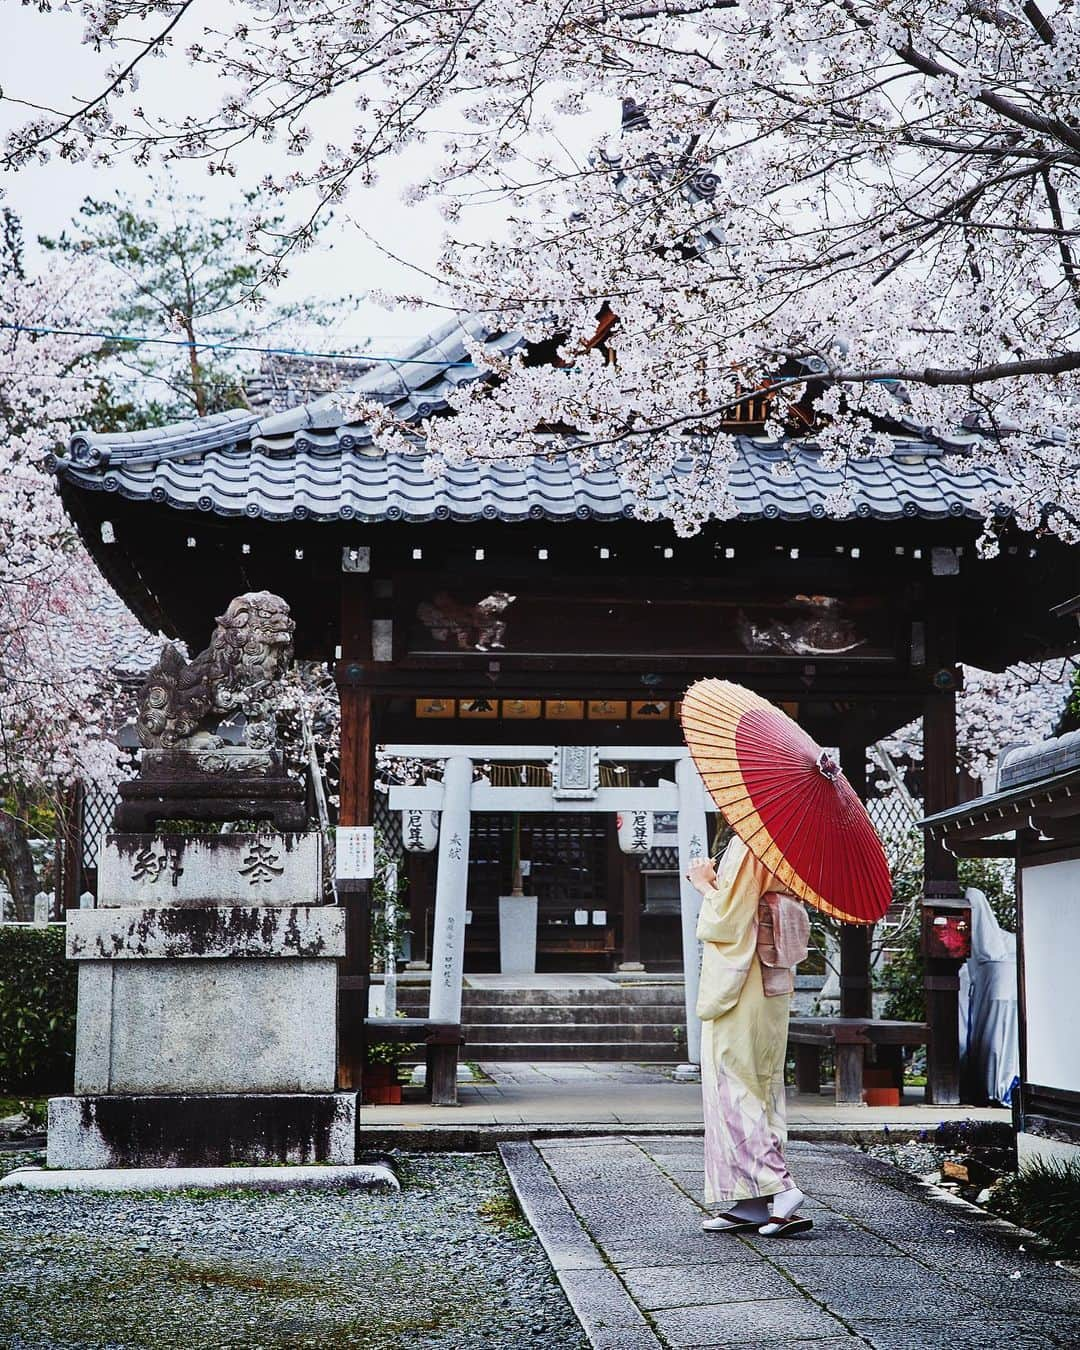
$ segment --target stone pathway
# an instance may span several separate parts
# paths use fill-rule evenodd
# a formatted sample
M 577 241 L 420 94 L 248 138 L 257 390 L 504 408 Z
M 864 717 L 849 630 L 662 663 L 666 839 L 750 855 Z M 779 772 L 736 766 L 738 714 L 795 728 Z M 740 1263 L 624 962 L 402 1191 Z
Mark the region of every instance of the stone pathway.
M 793 1173 L 810 1198 L 805 1210 L 816 1222 L 812 1233 L 783 1240 L 701 1232 L 703 1175 L 700 1140 L 660 1135 L 503 1144 L 501 1151 L 518 1195 L 595 1350 L 659 1350 L 663 1347 L 770 1347 L 796 1343 L 810 1350 L 939 1350 L 981 1350 L 1001 1343 L 1015 1350 L 1080 1345 L 1080 1278 L 1027 1250 L 1020 1231 L 930 1191 L 915 1179 L 844 1144 L 791 1142 L 787 1150 Z
M 503 1137 L 545 1130 L 561 1132 L 597 1127 L 605 1133 L 643 1127 L 648 1131 L 701 1130 L 703 1122 L 700 1083 L 674 1079 L 674 1065 L 621 1062 L 481 1062 L 486 1080 L 461 1086 L 458 1107 L 434 1107 L 420 1100 L 420 1089 L 414 1090 L 413 1099 L 396 1106 L 363 1106 L 360 1111 L 361 1147 L 414 1147 L 410 1132 L 425 1132 L 424 1147 L 461 1147 L 458 1135 L 504 1127 Z M 1010 1112 L 1003 1108 L 947 1107 L 926 1105 L 921 1088 L 908 1088 L 902 1107 L 837 1106 L 830 1094 L 798 1095 L 788 1089 L 787 1120 L 793 1137 L 833 1136 L 846 1132 L 874 1135 L 886 1127 L 900 1138 L 934 1130 L 942 1121 L 977 1120 L 1011 1122 Z M 440 1130 L 455 1136 L 443 1145 L 438 1142 Z

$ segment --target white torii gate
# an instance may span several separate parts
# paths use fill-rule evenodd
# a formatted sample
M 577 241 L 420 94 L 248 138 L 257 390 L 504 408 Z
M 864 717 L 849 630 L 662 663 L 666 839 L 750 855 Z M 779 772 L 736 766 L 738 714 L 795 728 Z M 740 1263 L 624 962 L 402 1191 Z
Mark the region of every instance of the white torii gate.
M 701 896 L 685 878 L 690 859 L 707 853 L 706 793 L 700 776 L 686 747 L 573 747 L 599 760 L 669 763 L 674 766 L 674 781 L 662 781 L 654 788 L 606 787 L 497 787 L 473 777 L 475 762 L 538 760 L 556 761 L 560 746 L 505 746 L 394 744 L 383 747 L 391 756 L 445 760 L 443 780 L 419 786 L 392 786 L 389 793 L 389 808 L 430 810 L 441 812 L 431 962 L 430 1019 L 460 1023 L 461 1015 L 471 812 L 476 811 L 535 813 L 561 812 L 616 813 L 640 810 L 677 813 L 681 920 L 689 1063 L 700 1063 L 701 1026 L 695 1012 L 700 971 L 700 948 L 695 935 Z

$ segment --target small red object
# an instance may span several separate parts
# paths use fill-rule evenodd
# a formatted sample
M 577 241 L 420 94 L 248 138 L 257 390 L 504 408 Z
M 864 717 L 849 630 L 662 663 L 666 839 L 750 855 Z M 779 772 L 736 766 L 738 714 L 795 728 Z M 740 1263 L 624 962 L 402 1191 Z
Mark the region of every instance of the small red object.
M 785 890 L 835 918 L 870 925 L 883 917 L 892 899 L 892 882 L 882 843 L 862 803 L 833 758 L 785 713 L 743 686 L 709 678 L 691 685 L 682 702 L 681 717 L 684 736 L 705 784 L 722 815 L 760 861 L 777 877 Z
M 970 912 L 965 909 L 961 912 L 943 913 L 938 908 L 927 905 L 924 910 L 924 954 L 930 958 L 963 961 L 971 956 L 971 935 Z
M 863 1094 L 864 1101 L 867 1106 L 892 1107 L 900 1105 L 900 1090 L 895 1087 L 884 1088 L 880 1087 L 869 1087 L 864 1089 Z

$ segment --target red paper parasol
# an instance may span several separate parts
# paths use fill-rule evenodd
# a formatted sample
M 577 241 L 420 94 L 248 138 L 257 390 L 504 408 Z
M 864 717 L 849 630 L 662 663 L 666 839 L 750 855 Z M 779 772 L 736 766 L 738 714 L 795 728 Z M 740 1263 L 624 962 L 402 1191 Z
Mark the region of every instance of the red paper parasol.
M 712 798 L 732 828 L 788 891 L 835 918 L 856 923 L 874 923 L 884 915 L 892 898 L 891 877 L 881 842 L 864 806 L 834 760 L 780 709 L 740 685 L 708 678 L 692 685 L 682 702 L 681 719 L 686 742 Z

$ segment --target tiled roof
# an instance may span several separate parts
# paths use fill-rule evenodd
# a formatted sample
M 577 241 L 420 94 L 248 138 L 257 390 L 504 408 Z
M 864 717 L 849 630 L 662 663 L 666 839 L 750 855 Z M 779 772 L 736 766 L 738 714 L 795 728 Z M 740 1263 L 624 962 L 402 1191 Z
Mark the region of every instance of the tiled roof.
M 52 618 L 52 635 L 63 643 L 68 660 L 75 669 L 90 670 L 105 668 L 120 680 L 130 682 L 144 677 L 160 656 L 164 638 L 147 630 L 133 615 L 126 603 L 103 583 L 90 602 L 89 611 L 75 624 L 59 613 Z
M 263 357 L 258 371 L 243 380 L 245 395 L 250 406 L 262 415 L 273 412 L 280 412 L 307 402 L 327 392 L 351 385 L 371 369 L 371 363 L 363 359 L 302 357 L 289 354 L 272 353 Z
M 582 519 L 633 516 L 635 499 L 611 468 L 585 473 L 572 456 L 555 452 L 512 461 L 474 460 L 434 478 L 427 470 L 421 445 L 416 453 L 376 451 L 368 426 L 343 414 L 338 395 L 274 414 L 237 410 L 158 429 L 127 434 L 76 433 L 56 471 L 72 486 L 218 514 L 281 520 Z M 963 463 L 963 437 L 945 446 L 913 436 L 895 438 L 892 456 L 852 459 L 844 471 L 824 469 L 819 453 L 801 441 L 781 444 L 743 436 L 734 438 L 738 454 L 730 473 L 729 490 L 742 520 L 824 518 L 826 496 L 847 484 L 854 516 L 882 519 L 982 516 L 1004 483 Z M 417 342 L 392 365 L 378 364 L 349 387 L 356 397 L 383 403 L 400 418 L 415 422 L 448 409 L 447 397 L 455 387 L 484 376 L 468 357 L 468 337 L 506 354 L 525 346 L 520 334 L 488 333 L 477 319 L 447 325 Z M 673 483 L 659 483 L 652 504 L 662 507 Z

